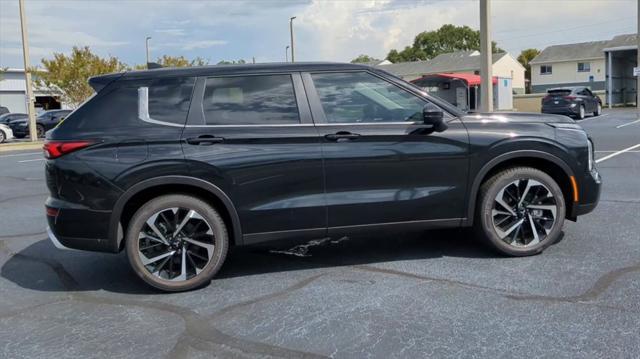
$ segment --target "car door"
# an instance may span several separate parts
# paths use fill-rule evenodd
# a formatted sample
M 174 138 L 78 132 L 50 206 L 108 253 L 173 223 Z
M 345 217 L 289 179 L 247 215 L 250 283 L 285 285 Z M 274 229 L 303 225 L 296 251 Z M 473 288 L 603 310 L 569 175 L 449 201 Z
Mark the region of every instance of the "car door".
M 197 81 L 192 108 L 187 125 L 182 135 L 184 153 L 189 162 L 190 170 L 193 175 L 213 183 L 229 196 L 238 214 L 245 244 L 278 238 L 293 237 L 298 238 L 313 237 L 317 238 L 326 235 L 326 208 L 325 204 L 321 146 L 318 133 L 312 121 L 301 78 L 299 73 L 273 73 L 269 74 L 254 74 L 201 78 Z
M 577 94 L 582 104 L 584 104 L 585 108 L 585 112 L 592 112 L 595 110 L 594 107 L 593 99 L 588 92 L 587 88 L 583 88 L 579 90 L 578 89 Z
M 464 209 L 468 161 L 468 137 L 466 129 L 460 120 L 446 113 L 449 128 L 440 134 L 428 129 L 422 121 L 422 112 L 425 105 L 432 110 L 443 110 L 416 91 L 397 82 L 367 71 L 346 72 L 323 72 L 304 74 L 305 87 L 309 96 L 314 119 L 321 135 L 325 169 L 329 233 L 334 234 L 372 226 L 413 225 L 424 227 L 457 225 L 464 214 Z

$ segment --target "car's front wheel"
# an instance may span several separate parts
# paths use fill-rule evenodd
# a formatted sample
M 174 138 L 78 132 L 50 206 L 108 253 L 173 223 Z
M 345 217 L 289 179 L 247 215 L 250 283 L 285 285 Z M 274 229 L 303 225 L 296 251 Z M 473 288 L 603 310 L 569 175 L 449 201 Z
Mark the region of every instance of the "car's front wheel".
M 37 138 L 41 138 L 45 137 L 45 129 L 43 125 L 37 124 L 36 127 Z
M 6 136 L 4 132 L 1 129 L 0 132 L 0 143 L 2 143 L 6 140 Z
M 142 206 L 134 215 L 129 223 L 126 238 L 126 250 L 129 261 L 136 274 L 151 286 L 167 291 L 182 291 L 192 289 L 207 284 L 218 271 L 226 257 L 229 241 L 226 226 L 220 215 L 212 206 L 197 198 L 186 195 L 167 195 L 153 199 Z
M 561 233 L 566 211 L 564 197 L 562 191 L 556 182 L 548 175 L 540 170 L 528 167 L 514 167 L 499 172 L 486 181 L 481 187 L 475 223 L 475 231 L 478 236 L 501 253 L 512 256 L 526 256 L 540 253 L 550 245 L 557 241 Z

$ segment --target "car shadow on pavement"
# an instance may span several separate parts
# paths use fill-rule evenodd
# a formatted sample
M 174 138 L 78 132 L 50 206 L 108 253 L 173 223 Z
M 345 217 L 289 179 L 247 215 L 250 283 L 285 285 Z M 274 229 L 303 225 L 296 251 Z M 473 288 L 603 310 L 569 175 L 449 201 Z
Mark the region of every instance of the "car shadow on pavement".
M 395 261 L 422 260 L 445 257 L 480 258 L 497 258 L 501 257 L 471 237 L 467 230 L 437 230 L 425 232 L 419 235 L 360 237 L 333 239 L 321 239 L 295 245 L 276 245 L 238 248 L 229 252 L 225 263 L 216 278 L 233 278 L 275 272 L 281 272 L 332 267 L 361 265 Z M 41 240 L 15 253 L 7 253 L 11 256 L 2 266 L 0 273 L 2 277 L 21 287 L 33 290 L 51 292 L 104 290 L 110 292 L 133 294 L 150 294 L 159 293 L 143 283 L 129 267 L 125 253 L 111 254 L 77 251 L 59 251 L 47 240 Z

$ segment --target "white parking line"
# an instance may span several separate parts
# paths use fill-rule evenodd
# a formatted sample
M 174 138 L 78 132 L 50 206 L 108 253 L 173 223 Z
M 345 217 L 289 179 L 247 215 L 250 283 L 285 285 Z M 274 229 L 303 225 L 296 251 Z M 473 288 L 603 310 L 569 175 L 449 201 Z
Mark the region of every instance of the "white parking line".
M 26 153 L 14 154 L 4 155 L 0 155 L 0 158 L 11 157 L 21 156 L 36 155 L 42 155 L 42 152 L 35 152 L 33 153 Z
M 640 148 L 640 144 L 637 144 L 635 145 L 622 150 L 618 151 L 599 159 L 594 162 L 599 163 L 626 152 L 628 152 L 636 148 Z
M 617 126 L 616 127 L 616 128 L 620 128 L 640 122 L 640 119 L 633 121 L 628 123 Z
M 39 159 L 35 159 L 23 160 L 17 162 L 19 163 L 31 162 L 36 161 L 43 161 L 46 159 L 44 158 L 37 158 Z

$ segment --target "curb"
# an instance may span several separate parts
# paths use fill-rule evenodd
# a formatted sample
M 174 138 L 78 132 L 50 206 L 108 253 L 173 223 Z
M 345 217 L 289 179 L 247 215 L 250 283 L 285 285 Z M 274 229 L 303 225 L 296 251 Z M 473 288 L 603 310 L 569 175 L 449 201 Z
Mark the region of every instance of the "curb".
M 43 146 L 44 142 L 38 141 L 39 142 L 17 143 L 10 143 L 0 144 L 0 153 L 17 151 L 28 150 L 41 150 Z

